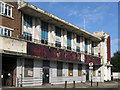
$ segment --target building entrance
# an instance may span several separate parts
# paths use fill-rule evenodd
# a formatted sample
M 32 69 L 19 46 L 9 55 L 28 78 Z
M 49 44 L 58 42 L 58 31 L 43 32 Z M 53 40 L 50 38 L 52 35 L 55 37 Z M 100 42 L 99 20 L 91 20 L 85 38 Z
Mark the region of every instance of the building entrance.
M 50 62 L 46 60 L 44 61 L 43 62 L 43 84 L 48 83 L 49 83 L 49 70 Z
M 49 68 L 43 68 L 43 84 L 48 83 L 49 83 Z
M 2 62 L 2 76 L 3 74 L 2 82 L 2 86 L 15 86 L 16 84 L 16 62 L 17 58 L 7 55 L 3 55 Z

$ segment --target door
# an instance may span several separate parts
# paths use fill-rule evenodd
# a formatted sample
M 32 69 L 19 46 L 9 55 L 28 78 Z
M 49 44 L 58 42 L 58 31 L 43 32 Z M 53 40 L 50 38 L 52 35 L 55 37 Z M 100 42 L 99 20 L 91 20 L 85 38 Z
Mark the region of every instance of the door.
M 86 79 L 88 82 L 89 78 L 89 70 L 86 70 Z
M 2 86 L 15 86 L 16 82 L 16 60 L 17 62 L 16 57 L 8 56 L 6 55 L 5 57 L 3 54 L 2 67 L 2 73 L 3 77 L 2 80 Z
M 43 84 L 48 83 L 49 83 L 49 68 L 43 68 Z

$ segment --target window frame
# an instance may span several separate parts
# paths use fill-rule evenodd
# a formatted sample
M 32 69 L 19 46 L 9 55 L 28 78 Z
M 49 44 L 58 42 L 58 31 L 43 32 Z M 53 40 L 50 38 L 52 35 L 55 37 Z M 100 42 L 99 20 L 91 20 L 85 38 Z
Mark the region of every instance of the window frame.
M 8 17 L 12 17 L 12 10 L 14 6 L 11 5 L 7 3 L 0 1 L 0 14 L 3 15 L 7 16 Z M 10 13 L 9 11 L 10 9 Z
M 41 23 L 41 43 L 44 44 L 48 44 L 48 23 L 47 23 L 43 21 Z
M 0 35 L 11 37 L 12 35 L 12 33 L 13 29 L 1 26 L 0 27 Z M 9 34 L 8 35 L 8 33 L 9 33 Z
M 71 40 L 71 32 L 67 31 L 67 49 L 71 50 L 71 45 L 72 47 L 71 43 L 72 45 Z
M 25 32 L 23 32 L 24 39 L 28 41 L 32 41 L 32 34 Z
M 88 51 L 88 40 L 89 39 L 85 38 L 85 53 L 89 52 Z
M 55 39 L 55 46 L 57 47 L 61 47 L 61 28 L 55 26 L 55 36 L 56 34 Z M 58 34 L 58 32 L 59 32 L 59 33 Z M 57 39 L 58 38 L 60 39 Z
M 31 28 L 32 28 L 33 24 L 32 26 L 32 21 L 33 21 L 31 16 L 30 16 L 26 14 L 22 15 L 24 16 L 24 27 L 25 25 L 28 29 L 28 27 Z
M 24 77 L 34 77 L 34 60 L 33 59 L 26 59 L 24 60 Z M 29 75 L 26 75 L 26 71 L 31 70 L 32 71 L 32 76 Z M 29 63 L 27 61 L 31 61 L 31 63 Z M 31 65 L 28 65 L 28 64 L 31 64 Z M 29 69 L 27 70 L 27 69 Z
M 92 41 L 92 43 L 91 48 L 92 46 L 91 50 L 91 54 L 94 55 L 94 43 L 96 42 Z
M 61 76 L 62 76 L 63 68 L 63 62 L 59 62 L 58 60 L 57 65 L 57 76 Z M 61 72 L 61 74 L 59 75 L 58 72 Z M 59 71 L 60 70 L 62 71 Z
M 79 52 L 80 52 L 80 37 L 81 36 L 77 35 L 76 40 L 77 45 L 76 46 L 76 51 Z

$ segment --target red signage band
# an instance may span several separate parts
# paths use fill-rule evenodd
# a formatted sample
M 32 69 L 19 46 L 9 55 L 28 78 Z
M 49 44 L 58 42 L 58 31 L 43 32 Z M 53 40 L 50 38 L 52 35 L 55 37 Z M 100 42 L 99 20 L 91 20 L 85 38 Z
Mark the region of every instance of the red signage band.
M 110 35 L 107 39 L 107 53 L 108 61 L 111 61 L 111 54 L 110 41 Z

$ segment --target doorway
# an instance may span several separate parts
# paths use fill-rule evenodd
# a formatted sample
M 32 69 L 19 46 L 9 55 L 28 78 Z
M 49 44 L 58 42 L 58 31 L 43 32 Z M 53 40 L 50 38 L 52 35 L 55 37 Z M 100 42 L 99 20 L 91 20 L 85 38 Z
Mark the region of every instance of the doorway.
M 89 81 L 89 69 L 87 69 L 86 72 L 86 81 Z
M 49 83 L 49 68 L 43 68 L 43 84 L 48 83 Z
M 16 85 L 16 64 L 17 58 L 16 58 L 12 56 L 7 55 L 3 55 L 2 62 L 2 73 L 3 77 L 2 80 L 2 86 L 7 86 L 11 87 Z
M 43 84 L 49 83 L 49 70 L 50 62 L 46 60 L 44 60 L 43 63 Z

